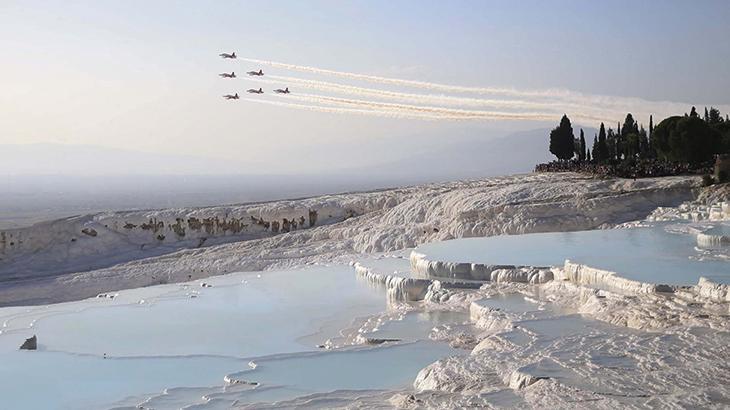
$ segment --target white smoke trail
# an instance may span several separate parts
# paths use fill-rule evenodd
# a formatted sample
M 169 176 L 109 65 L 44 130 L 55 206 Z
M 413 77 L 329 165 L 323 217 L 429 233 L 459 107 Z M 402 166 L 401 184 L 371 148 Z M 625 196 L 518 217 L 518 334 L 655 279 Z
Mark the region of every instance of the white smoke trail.
M 639 98 L 587 94 L 563 89 L 527 90 L 519 90 L 512 88 L 484 87 L 473 87 L 450 85 L 411 80 L 407 80 L 331 70 L 314 67 L 248 58 L 239 58 L 245 61 L 277 68 L 365 81 L 375 83 L 440 91 L 447 93 L 467 93 L 485 95 L 496 95 L 520 98 L 541 99 L 546 99 L 548 103 L 561 103 L 566 105 L 557 104 L 555 110 L 560 111 L 557 107 L 562 107 L 569 116 L 576 116 L 576 107 L 582 111 L 578 115 L 587 114 L 591 117 L 600 117 L 608 125 L 623 119 L 626 114 L 630 112 L 639 120 L 647 121 L 652 113 L 657 120 L 673 115 L 680 115 L 688 111 L 692 104 L 683 102 L 661 101 L 651 101 Z M 720 111 L 730 111 L 730 105 L 718 105 Z M 346 91 L 355 92 L 351 89 L 340 89 Z M 694 104 L 698 106 L 703 104 Z
M 433 115 L 382 110 L 359 109 L 332 107 L 326 107 L 314 105 L 310 105 L 298 104 L 280 101 L 274 101 L 262 99 L 246 98 L 241 98 L 241 100 L 256 103 L 284 107 L 317 112 L 341 114 L 349 114 L 373 116 L 402 119 L 439 120 L 460 121 L 474 119 L 464 116 Z
M 552 114 L 552 119 L 559 118 L 563 113 L 570 112 L 575 119 L 584 119 L 592 121 L 603 121 L 620 116 L 620 112 L 609 115 L 605 112 L 599 112 L 591 109 L 586 110 L 581 106 L 574 104 L 554 102 L 545 102 L 535 103 L 527 101 L 513 100 L 492 100 L 473 98 L 456 97 L 441 95 L 426 95 L 405 93 L 346 85 L 342 84 L 281 76 L 269 75 L 269 79 L 255 78 L 246 78 L 246 79 L 266 84 L 294 84 L 298 87 L 351 95 L 411 102 L 419 104 L 434 103 L 456 106 L 489 107 L 499 109 L 509 109 L 522 111 L 529 110 L 540 110 Z M 296 91 L 295 95 L 302 95 Z
M 270 61 L 239 57 L 240 60 L 262 65 L 296 71 L 326 75 L 383 84 L 434 90 L 445 92 L 458 93 L 469 93 L 493 95 L 527 96 L 536 97 L 554 97 L 558 95 L 569 95 L 569 91 L 556 89 L 545 90 L 520 91 L 508 88 L 484 87 L 472 87 L 449 85 L 419 81 L 390 78 L 348 72 L 344 72 L 313 67 Z
M 298 94 L 288 94 L 285 98 L 308 102 L 323 104 L 332 104 L 342 106 L 352 106 L 375 110 L 382 110 L 406 114 L 413 113 L 472 119 L 501 120 L 535 120 L 542 121 L 555 120 L 556 116 L 554 113 L 501 112 L 490 111 L 470 110 L 453 109 L 438 107 L 387 103 L 375 101 L 359 100 L 341 98 L 318 95 L 306 94 Z
M 278 80 L 278 83 L 293 84 L 303 88 L 375 98 L 389 99 L 420 104 L 440 104 L 454 106 L 481 107 L 520 109 L 553 109 L 560 111 L 566 108 L 580 108 L 577 104 L 551 102 L 534 102 L 523 100 L 508 100 L 458 97 L 443 95 L 430 95 L 406 93 L 347 85 L 329 82 L 303 79 L 293 77 L 269 75 L 271 79 Z
M 522 111 L 529 110 L 538 110 L 552 113 L 554 119 L 565 113 L 571 113 L 571 118 L 597 122 L 605 122 L 609 124 L 626 114 L 622 110 L 594 109 L 583 105 L 560 101 L 556 102 L 544 101 L 534 102 L 523 100 L 499 100 L 478 98 L 458 97 L 443 95 L 430 95 L 406 93 L 354 86 L 323 81 L 311 80 L 293 77 L 269 75 L 269 79 L 244 77 L 244 79 L 266 84 L 287 85 L 295 84 L 297 87 L 363 97 L 377 98 L 411 102 L 418 104 L 440 104 L 456 106 L 481 107 Z

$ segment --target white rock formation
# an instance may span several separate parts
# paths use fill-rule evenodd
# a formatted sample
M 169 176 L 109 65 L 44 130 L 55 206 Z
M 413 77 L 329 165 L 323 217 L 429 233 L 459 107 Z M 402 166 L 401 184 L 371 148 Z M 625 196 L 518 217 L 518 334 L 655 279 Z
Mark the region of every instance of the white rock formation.
M 592 229 L 643 218 L 658 206 L 675 206 L 694 197 L 699 177 L 676 177 L 638 180 L 596 179 L 569 173 L 534 174 L 427 185 L 370 192 L 332 195 L 306 199 L 235 206 L 104 213 L 43 223 L 27 228 L 0 232 L 0 281 L 0 304 L 44 303 L 82 298 L 120 289 L 193 279 L 240 270 L 257 270 L 331 261 L 347 261 L 353 253 L 388 251 L 412 247 L 425 242 L 463 237 L 554 231 Z M 318 212 L 314 227 L 309 227 L 309 210 Z M 94 229 L 96 236 L 81 233 L 85 228 Z M 290 232 L 282 233 L 287 218 Z M 278 233 L 274 232 L 274 222 L 279 222 Z M 295 230 L 290 220 L 298 222 Z
M 531 267 L 507 265 L 492 265 L 473 263 L 461 263 L 433 260 L 428 259 L 427 255 L 416 251 L 411 251 L 410 258 L 411 270 L 415 276 L 433 278 L 443 278 L 500 282 L 516 282 L 536 284 L 553 280 L 553 273 L 548 267 Z
M 400 276 L 388 275 L 374 272 L 359 263 L 354 263 L 355 273 L 372 284 L 383 286 L 386 290 L 388 298 L 393 301 L 418 301 L 423 300 L 427 292 L 433 281 L 428 279 L 409 278 Z
M 725 355 L 730 354 L 730 321 L 725 310 L 717 310 L 713 303 L 693 303 L 678 294 L 644 293 L 639 297 L 584 287 L 573 282 L 553 281 L 537 286 L 490 283 L 478 292 L 488 296 L 506 292 L 536 292 L 536 297 L 563 309 L 555 312 L 518 313 L 488 308 L 477 303 L 470 303 L 470 314 L 480 332 L 478 342 L 469 355 L 442 359 L 423 369 L 414 380 L 414 387 L 420 392 L 413 396 L 421 400 L 424 407 L 446 407 L 455 402 L 465 403 L 500 394 L 482 405 L 486 407 L 503 407 L 505 395 L 511 398 L 507 407 L 536 408 L 714 407 L 718 407 L 730 398 Z M 578 311 L 581 315 L 565 315 L 567 310 Z M 459 303 L 460 298 L 452 297 L 448 301 Z M 504 389 L 510 390 L 513 396 L 507 395 Z
M 709 300 L 720 302 L 730 302 L 730 286 L 728 285 L 715 283 L 703 277 L 699 279 L 698 285 L 694 287 L 698 295 Z
M 566 261 L 564 266 L 558 279 L 569 280 L 577 284 L 586 286 L 637 294 L 663 292 L 667 292 L 671 293 L 675 291 L 675 287 L 670 285 L 646 283 L 621 277 L 614 272 L 605 270 L 598 269 L 587 266 Z

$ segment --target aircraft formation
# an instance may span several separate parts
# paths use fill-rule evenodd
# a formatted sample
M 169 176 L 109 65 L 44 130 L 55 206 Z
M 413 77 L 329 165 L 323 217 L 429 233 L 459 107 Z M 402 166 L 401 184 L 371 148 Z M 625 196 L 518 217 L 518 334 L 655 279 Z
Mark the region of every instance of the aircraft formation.
M 230 53 L 220 53 L 219 56 L 224 59 L 237 59 L 236 52 Z M 247 75 L 252 76 L 256 76 L 260 77 L 265 75 L 262 69 L 257 70 L 259 71 L 250 71 L 246 72 Z M 228 73 L 223 73 L 219 74 L 219 77 L 232 79 L 237 77 L 234 71 Z M 227 100 L 236 100 L 240 98 L 238 94 L 236 93 L 232 95 L 228 93 L 222 97 Z M 277 94 L 290 94 L 290 90 L 287 87 L 283 89 L 276 89 L 272 91 Z M 257 89 L 253 88 L 247 90 L 247 93 L 256 94 L 265 94 L 262 88 Z

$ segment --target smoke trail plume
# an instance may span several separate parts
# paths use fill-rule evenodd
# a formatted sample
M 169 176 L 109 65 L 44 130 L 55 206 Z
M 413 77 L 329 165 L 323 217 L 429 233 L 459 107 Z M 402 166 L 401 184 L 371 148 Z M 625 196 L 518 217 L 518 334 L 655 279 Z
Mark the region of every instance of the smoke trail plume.
M 241 60 L 277 68 L 383 84 L 431 90 L 447 93 L 456 93 L 505 96 L 519 98 L 529 98 L 531 104 L 551 104 L 556 112 L 562 111 L 572 117 L 581 116 L 599 118 L 608 123 L 620 120 L 630 111 L 637 118 L 646 121 L 651 113 L 658 119 L 687 112 L 693 104 L 681 102 L 661 101 L 651 101 L 638 98 L 586 94 L 563 89 L 529 90 L 519 90 L 511 88 L 485 87 L 469 87 L 391 78 L 325 69 L 314 67 L 247 58 L 241 58 Z M 372 90 L 364 91 L 358 87 L 345 86 L 339 87 L 331 83 L 326 86 L 333 92 L 336 87 L 339 92 L 356 93 L 367 92 L 371 97 L 375 97 Z M 392 92 L 379 90 L 378 97 L 389 98 L 406 97 Z M 325 88 L 325 84 L 314 83 L 299 83 L 312 87 L 317 85 Z M 463 101 L 464 105 L 481 104 L 476 101 Z M 730 112 L 730 106 L 722 105 L 717 108 Z M 410 96 L 410 100 L 403 101 L 418 102 L 415 98 L 431 98 Z M 494 108 L 505 108 L 505 104 L 501 106 L 495 104 Z M 494 101 L 489 101 L 484 104 L 490 104 Z M 525 105 L 521 108 L 529 108 Z
M 359 100 L 341 98 L 318 95 L 304 94 L 295 94 L 293 95 L 287 95 L 285 98 L 322 104 L 332 104 L 340 106 L 351 106 L 375 110 L 380 110 L 405 114 L 414 113 L 469 119 L 501 120 L 555 120 L 555 113 L 503 112 L 453 109 L 429 106 L 421 106 L 387 103 L 375 101 Z
M 381 110 L 359 109 L 332 107 L 326 107 L 314 105 L 297 104 L 288 102 L 249 98 L 241 98 L 241 100 L 256 103 L 297 109 L 317 112 L 341 114 L 351 114 L 403 119 L 440 120 L 448 120 L 452 121 L 467 120 L 472 118 L 461 116 L 435 115 L 413 113 L 408 113 L 389 110 Z
M 544 90 L 522 91 L 506 88 L 482 87 L 470 87 L 449 85 L 411 80 L 406 80 L 331 70 L 314 67 L 247 58 L 238 58 L 241 60 L 262 65 L 296 71 L 313 73 L 376 83 L 416 88 L 435 90 L 444 92 L 459 93 L 469 93 L 493 95 L 527 96 L 538 97 L 542 96 L 547 97 L 566 94 L 571 92 L 563 90 Z
M 276 80 L 280 83 L 295 84 L 299 87 L 358 96 L 388 99 L 423 104 L 440 104 L 454 106 L 504 108 L 523 109 L 555 109 L 559 111 L 567 107 L 577 108 L 579 105 L 551 102 L 534 102 L 523 100 L 508 100 L 458 97 L 443 95 L 419 94 L 399 92 L 334 83 L 322 81 L 302 79 L 293 77 L 270 75 L 269 78 Z
M 269 75 L 270 79 L 252 78 L 246 78 L 259 83 L 282 85 L 280 84 L 292 85 L 304 88 L 363 97 L 378 98 L 396 101 L 402 101 L 420 104 L 441 104 L 455 106 L 486 107 L 505 110 L 515 110 L 523 112 L 527 110 L 540 110 L 554 119 L 566 112 L 571 112 L 573 117 L 595 121 L 603 121 L 621 116 L 620 112 L 607 115 L 605 111 L 601 112 L 589 109 L 584 109 L 581 105 L 556 102 L 533 102 L 517 100 L 500 100 L 458 97 L 439 95 L 428 95 L 405 93 L 320 81 L 303 79 L 292 77 Z M 303 95 L 296 91 L 295 95 Z

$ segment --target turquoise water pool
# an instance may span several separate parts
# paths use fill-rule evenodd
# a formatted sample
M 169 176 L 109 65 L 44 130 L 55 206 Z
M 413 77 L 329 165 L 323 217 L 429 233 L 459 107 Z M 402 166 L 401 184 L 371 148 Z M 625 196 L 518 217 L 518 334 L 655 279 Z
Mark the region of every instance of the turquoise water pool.
M 101 409 L 122 405 L 133 406 L 151 397 L 157 408 L 179 408 L 192 404 L 215 408 L 224 403 L 277 400 L 337 389 L 391 389 L 408 387 L 419 370 L 440 357 L 461 353 L 445 344 L 427 340 L 427 330 L 444 321 L 444 317 L 426 315 L 385 327 L 387 332 L 401 335 L 410 342 L 362 348 L 324 350 L 316 347 L 327 339 L 341 336 L 340 329 L 357 328 L 357 321 L 387 311 L 387 295 L 358 280 L 351 267 L 341 265 L 274 272 L 232 274 L 195 282 L 121 291 L 114 299 L 100 298 L 54 305 L 0 309 L 0 395 L 3 409 Z M 19 351 L 20 344 L 32 334 L 38 337 L 38 351 Z M 254 381 L 256 385 L 242 384 L 228 385 L 226 376 Z
M 650 227 L 570 232 L 547 233 L 458 239 L 419 246 L 416 250 L 426 255 L 430 260 L 492 264 L 543 266 L 562 266 L 566 259 L 593 267 L 617 272 L 624 277 L 644 282 L 683 285 L 695 285 L 701 275 L 724 285 L 730 283 L 730 261 L 707 258 L 697 249 L 694 235 L 668 232 L 664 224 Z

